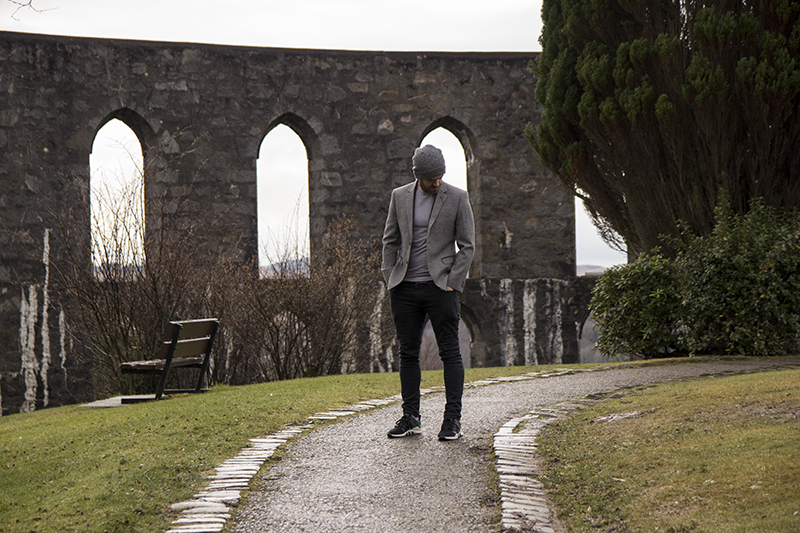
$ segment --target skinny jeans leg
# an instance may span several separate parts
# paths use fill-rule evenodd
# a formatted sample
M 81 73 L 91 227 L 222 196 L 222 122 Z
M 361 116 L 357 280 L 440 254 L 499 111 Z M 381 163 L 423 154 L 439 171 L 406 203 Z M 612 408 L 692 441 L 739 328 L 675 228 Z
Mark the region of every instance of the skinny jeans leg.
M 464 372 L 458 339 L 458 329 L 460 317 L 460 293 L 453 291 L 443 291 L 430 282 L 425 283 L 403 282 L 390 292 L 392 315 L 396 326 L 400 355 L 400 375 L 403 403 L 403 413 L 419 418 L 420 394 L 419 390 L 421 377 L 420 366 L 420 348 L 426 317 L 430 318 L 443 364 L 446 393 L 446 403 L 444 416 L 460 419 L 464 377 Z
M 421 373 L 420 366 L 420 347 L 427 313 L 419 295 L 420 284 L 416 283 L 403 282 L 390 291 L 390 298 L 392 314 L 396 329 L 399 346 L 400 366 L 399 370 L 403 402 L 402 407 L 404 415 L 410 415 L 419 418 Z
M 437 342 L 440 357 L 443 363 L 443 375 L 446 392 L 446 403 L 444 411 L 444 418 L 454 418 L 460 421 L 461 415 L 464 380 L 464 370 L 458 334 L 460 318 L 460 293 L 453 291 L 442 291 L 434 286 L 438 293 L 432 296 L 428 314 Z

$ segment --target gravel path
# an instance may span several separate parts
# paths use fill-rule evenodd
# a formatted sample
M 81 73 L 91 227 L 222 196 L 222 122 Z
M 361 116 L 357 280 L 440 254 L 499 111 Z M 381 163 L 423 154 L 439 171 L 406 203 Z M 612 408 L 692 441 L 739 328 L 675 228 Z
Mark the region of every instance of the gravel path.
M 764 359 L 692 363 L 587 372 L 465 389 L 462 424 L 465 436 L 457 441 L 439 442 L 437 438 L 445 396 L 440 393 L 422 396 L 423 435 L 390 440 L 385 434 L 401 414 L 398 404 L 357 414 L 294 439 L 286 446 L 284 458 L 263 473 L 240 505 L 230 529 L 236 533 L 275 532 L 310 533 L 379 532 L 499 532 L 497 488 L 491 485 L 493 465 L 489 455 L 494 433 L 509 420 L 558 403 L 623 388 L 723 372 L 751 371 L 780 365 L 799 365 L 800 360 Z

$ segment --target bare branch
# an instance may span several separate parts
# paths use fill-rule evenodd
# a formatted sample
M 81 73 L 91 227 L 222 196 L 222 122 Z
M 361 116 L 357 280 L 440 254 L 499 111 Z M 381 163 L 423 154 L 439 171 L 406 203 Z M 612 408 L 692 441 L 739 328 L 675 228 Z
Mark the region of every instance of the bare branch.
M 34 12 L 39 14 L 57 9 L 57 8 L 40 9 L 34 6 L 34 0 L 21 1 L 17 0 L 6 0 L 13 5 L 17 7 L 11 15 L 12 20 L 13 19 L 18 21 L 21 20 L 16 17 L 17 13 L 24 9 L 29 9 Z

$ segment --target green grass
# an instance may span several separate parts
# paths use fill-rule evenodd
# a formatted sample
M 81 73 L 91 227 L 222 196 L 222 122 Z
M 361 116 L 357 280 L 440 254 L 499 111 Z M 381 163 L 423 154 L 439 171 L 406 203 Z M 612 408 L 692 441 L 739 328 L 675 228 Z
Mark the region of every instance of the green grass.
M 669 384 L 633 393 L 585 410 L 568 419 L 548 425 L 539 439 L 540 450 L 545 456 L 545 486 L 569 532 L 732 532 L 800 532 L 800 369 Z M 610 421 L 601 417 L 633 413 L 638 415 Z
M 115 408 L 63 407 L 0 418 L 0 533 L 13 532 L 163 532 L 176 515 L 168 505 L 190 498 L 203 487 L 208 472 L 249 444 L 247 439 L 272 433 L 289 423 L 299 423 L 315 412 L 368 399 L 389 397 L 399 392 L 399 377 L 395 374 L 362 374 L 305 379 L 238 387 L 215 386 L 208 393 Z M 516 375 L 532 371 L 532 367 L 467 369 L 467 380 Z M 442 385 L 442 371 L 423 372 L 423 387 Z

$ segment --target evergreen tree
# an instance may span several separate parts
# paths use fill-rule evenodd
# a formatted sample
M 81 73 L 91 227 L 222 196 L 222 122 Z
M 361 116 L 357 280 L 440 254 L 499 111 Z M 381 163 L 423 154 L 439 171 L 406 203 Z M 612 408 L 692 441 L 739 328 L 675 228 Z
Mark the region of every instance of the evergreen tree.
M 543 51 L 532 68 L 539 78 L 536 95 L 545 108 L 537 131 L 529 126 L 525 133 L 544 163 L 582 200 L 607 241 L 617 232 L 634 254 L 665 244 L 659 235 L 681 236 L 676 222 L 683 219 L 696 234 L 706 234 L 713 228 L 715 208 L 724 190 L 735 213 L 746 213 L 751 199 L 760 196 L 768 206 L 800 206 L 800 1 L 781 0 L 544 0 L 542 12 L 544 27 L 540 41 Z

